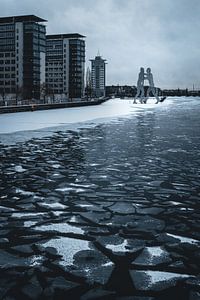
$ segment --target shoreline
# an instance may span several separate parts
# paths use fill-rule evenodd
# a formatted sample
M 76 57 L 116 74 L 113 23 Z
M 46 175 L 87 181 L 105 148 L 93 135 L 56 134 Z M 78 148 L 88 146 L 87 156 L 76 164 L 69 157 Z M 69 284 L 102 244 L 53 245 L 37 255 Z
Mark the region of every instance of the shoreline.
M 85 106 L 98 105 L 103 103 L 108 100 L 108 98 L 104 98 L 102 99 L 86 101 L 68 102 L 62 103 L 42 104 L 33 104 L 18 106 L 8 106 L 0 107 L 0 114 L 9 113 L 23 112 L 43 110 L 56 109 L 63 108 L 80 107 Z

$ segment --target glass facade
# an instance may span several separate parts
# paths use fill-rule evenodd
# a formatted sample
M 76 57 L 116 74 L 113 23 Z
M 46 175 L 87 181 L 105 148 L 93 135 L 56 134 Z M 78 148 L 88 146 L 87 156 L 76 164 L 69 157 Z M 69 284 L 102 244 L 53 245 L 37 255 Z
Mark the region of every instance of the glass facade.
M 63 86 L 63 40 L 61 39 L 55 39 L 51 40 L 47 39 L 46 48 L 46 76 L 47 88 L 48 94 L 62 94 L 64 93 Z
M 46 30 L 45 25 L 39 24 L 45 20 L 32 16 L 20 16 L 4 18 L 0 18 L 0 91 L 1 95 L 6 93 L 11 94 L 15 94 L 20 87 L 24 99 L 40 98 L 41 66 L 41 53 L 45 53 Z M 21 78 L 19 84 L 19 77 Z
M 13 24 L 9 25 L 5 24 L 0 24 L 0 93 L 3 98 L 7 93 L 14 93 L 15 91 L 15 84 L 16 86 L 15 77 L 15 62 L 16 64 L 15 57 L 15 25 Z
M 80 98 L 83 96 L 84 82 L 84 76 L 85 56 L 85 41 L 83 40 L 77 39 L 73 39 L 69 41 L 69 97 L 72 98 Z
M 94 60 L 91 60 L 91 66 L 92 68 L 91 73 L 93 95 L 96 97 L 100 97 L 105 96 L 105 74 L 106 76 L 105 72 L 106 60 L 102 59 L 101 56 L 96 56 Z
M 80 35 L 76 34 L 72 35 L 52 35 L 47 36 L 46 51 L 46 72 L 47 88 L 51 93 L 56 94 L 64 94 L 71 98 L 80 98 L 83 96 L 84 84 L 85 53 L 85 41 L 79 37 L 75 38 L 74 35 Z M 68 41 L 66 45 L 66 40 Z
M 46 34 L 45 26 L 38 24 L 34 22 L 29 23 L 23 23 L 23 26 L 24 54 L 23 64 L 24 92 L 24 97 L 29 99 L 34 98 L 39 99 L 40 97 L 40 56 L 41 52 L 45 53 L 46 39 L 45 32 Z

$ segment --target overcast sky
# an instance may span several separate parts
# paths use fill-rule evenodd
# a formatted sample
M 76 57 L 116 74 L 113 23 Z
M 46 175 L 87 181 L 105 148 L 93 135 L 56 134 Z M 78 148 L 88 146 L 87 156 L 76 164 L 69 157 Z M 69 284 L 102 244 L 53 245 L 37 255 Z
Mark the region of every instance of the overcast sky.
M 155 85 L 164 88 L 176 87 L 185 88 L 185 87 L 192 88 L 194 83 L 195 88 L 200 88 L 200 0 L 43 0 L 39 1 L 33 0 L 0 0 L 1 16 L 6 16 L 26 14 L 35 14 L 47 20 L 47 34 L 60 33 L 71 33 L 76 32 L 86 35 L 86 64 L 89 65 L 88 60 L 96 55 L 99 49 L 101 55 L 107 60 L 107 85 L 114 84 L 121 84 L 136 85 L 138 71 L 141 66 L 146 68 L 151 66 L 154 77 Z

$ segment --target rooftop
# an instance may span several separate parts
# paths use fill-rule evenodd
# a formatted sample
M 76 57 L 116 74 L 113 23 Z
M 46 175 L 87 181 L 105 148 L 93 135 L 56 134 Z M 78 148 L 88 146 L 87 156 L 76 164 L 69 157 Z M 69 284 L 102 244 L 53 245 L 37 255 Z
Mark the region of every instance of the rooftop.
M 18 16 L 2 17 L 0 19 L 0 23 L 7 23 L 24 22 L 47 22 L 47 20 L 41 18 L 34 15 L 20 15 L 22 16 Z
M 84 38 L 86 37 L 82 35 L 77 33 L 72 33 L 70 34 L 59 34 L 47 35 L 46 38 L 49 39 L 54 39 L 69 38 Z
M 94 59 L 90 59 L 90 61 L 104 61 L 104 62 L 108 60 L 104 59 L 100 56 L 96 56 Z

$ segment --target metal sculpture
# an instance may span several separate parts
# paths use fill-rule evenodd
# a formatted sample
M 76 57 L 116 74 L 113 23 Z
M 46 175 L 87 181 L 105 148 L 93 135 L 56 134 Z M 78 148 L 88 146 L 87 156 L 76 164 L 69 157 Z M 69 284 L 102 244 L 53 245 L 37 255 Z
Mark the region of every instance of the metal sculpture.
M 132 103 L 137 103 L 136 100 L 139 99 L 140 103 L 146 103 L 148 99 L 150 96 L 150 91 L 152 94 L 156 99 L 156 104 L 164 101 L 166 97 L 162 97 L 161 100 L 158 96 L 158 91 L 155 87 L 154 84 L 153 75 L 151 71 L 151 68 L 147 68 L 145 74 L 143 66 L 142 68 L 141 66 L 140 71 L 138 76 L 137 87 L 137 92 L 135 97 L 134 98 L 134 102 Z M 144 81 L 147 80 L 149 84 L 146 94 L 146 96 L 145 97 L 144 86 Z
M 140 71 L 138 76 L 137 87 L 137 91 L 136 95 L 134 99 L 134 103 L 136 103 L 136 99 L 138 98 L 140 99 L 140 103 L 143 103 L 144 95 L 144 81 L 145 77 L 144 68 L 142 67 L 141 66 Z

